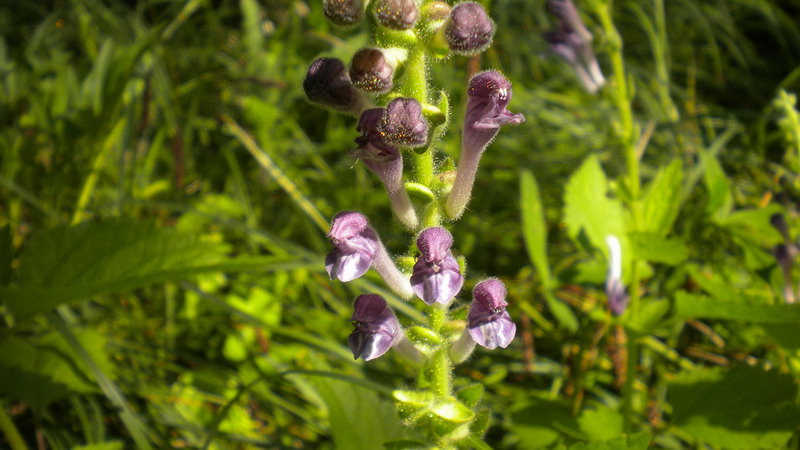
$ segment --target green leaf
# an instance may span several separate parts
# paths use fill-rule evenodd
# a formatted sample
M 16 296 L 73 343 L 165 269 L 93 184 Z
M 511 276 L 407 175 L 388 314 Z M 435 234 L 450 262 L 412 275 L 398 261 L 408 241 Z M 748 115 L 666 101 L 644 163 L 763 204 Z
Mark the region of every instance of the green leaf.
M 596 407 L 584 409 L 578 419 L 578 423 L 581 430 L 590 440 L 606 440 L 620 436 L 623 432 L 623 419 L 621 414 L 617 411 L 601 405 Z
M 484 392 L 484 388 L 482 384 L 476 383 L 465 387 L 458 391 L 457 395 L 458 399 L 464 403 L 467 406 L 471 408 L 475 407 L 481 399 Z
M 346 382 L 325 378 L 317 378 L 315 383 L 328 408 L 328 417 L 334 442 L 336 448 L 357 450 L 362 449 L 367 450 L 382 448 L 384 442 L 400 439 L 404 437 L 405 428 L 400 422 L 391 403 L 382 399 L 373 391 Z
M 473 411 L 462 403 L 454 398 L 450 398 L 432 405 L 431 412 L 436 416 L 444 421 L 456 424 L 462 424 L 470 421 L 475 415 Z
M 405 330 L 409 339 L 416 344 L 431 347 L 441 344 L 441 338 L 436 332 L 426 327 L 418 326 L 412 326 Z
M 545 294 L 545 300 L 550 311 L 562 327 L 572 332 L 577 331 L 579 326 L 578 320 L 569 305 L 556 298 L 547 291 Z
M 642 200 L 642 230 L 653 233 L 659 236 L 667 236 L 676 218 L 680 208 L 680 200 L 683 181 L 683 172 L 680 160 L 676 158 L 668 166 L 660 168 L 653 181 L 648 185 L 647 191 Z
M 719 162 L 713 153 L 706 151 L 701 154 L 701 162 L 704 168 L 703 179 L 709 195 L 706 211 L 714 220 L 721 220 L 728 216 L 733 206 L 733 198 L 731 193 L 730 182 L 723 171 Z
M 625 435 L 604 441 L 594 441 L 586 443 L 578 443 L 569 447 L 569 450 L 644 450 L 648 448 L 652 438 L 650 434 L 646 432 L 641 432 L 630 435 Z
M 0 296 L 21 319 L 47 311 L 61 304 L 84 299 L 97 295 L 128 290 L 167 280 L 182 278 L 202 273 L 229 270 L 253 270 L 268 266 L 269 259 L 262 258 L 233 260 L 226 257 L 227 247 L 223 244 L 206 241 L 195 235 L 183 234 L 171 229 L 159 228 L 152 224 L 117 221 L 99 223 L 86 223 L 73 227 L 59 227 L 39 234 L 28 243 L 21 257 L 20 286 L 0 287 Z M 280 264 L 298 260 L 294 257 L 272 260 Z
M 643 300 L 640 311 L 636 319 L 629 324 L 630 327 L 636 331 L 647 334 L 651 333 L 653 330 L 668 312 L 670 308 L 670 301 L 662 300 L 652 299 L 654 300 Z M 631 316 L 628 317 L 632 320 Z
M 547 447 L 555 443 L 564 435 L 577 439 L 585 439 L 586 437 L 580 430 L 577 421 L 572 415 L 570 405 L 563 401 L 542 399 L 537 397 L 532 397 L 527 406 L 512 413 L 513 424 L 512 429 L 519 439 L 519 448 L 538 448 Z
M 565 205 L 564 218 L 569 236 L 578 243 L 580 235 L 584 233 L 593 247 L 600 250 L 606 255 L 608 254 L 605 241 L 607 235 L 616 235 L 621 241 L 624 260 L 629 261 L 630 257 L 626 247 L 624 215 L 621 203 L 617 200 L 611 199 L 607 196 L 608 186 L 606 177 L 596 156 L 592 155 L 586 159 L 579 169 L 573 174 L 567 183 L 565 190 Z M 622 266 L 627 267 L 627 263 Z
M 791 375 L 744 366 L 726 370 L 722 368 L 700 369 L 682 373 L 669 385 L 668 400 L 673 408 L 673 425 L 701 442 L 717 447 L 734 449 L 747 448 L 775 448 L 784 447 L 800 423 L 800 408 L 796 402 L 798 388 Z
M 40 337 L 24 339 L 11 337 L 0 342 L 0 392 L 13 398 L 25 401 L 37 407 L 41 407 L 75 393 L 92 393 L 98 391 L 90 372 L 61 337 L 54 332 Z M 106 373 L 113 374 L 115 366 L 111 362 L 105 347 L 107 338 L 96 331 L 86 329 L 75 333 L 76 337 L 95 361 Z
M 663 263 L 669 265 L 676 265 L 681 263 L 688 258 L 688 249 L 681 239 L 675 238 L 670 239 L 651 232 L 633 232 L 628 234 L 632 249 L 636 258 L 647 261 L 657 263 Z
M 548 290 L 551 286 L 551 275 L 547 255 L 547 231 L 544 210 L 537 182 L 532 172 L 523 169 L 520 180 L 520 206 L 522 218 L 522 232 L 528 254 L 542 281 L 543 289 Z
M 722 319 L 761 323 L 800 323 L 800 304 L 788 305 L 784 304 L 772 305 L 731 301 L 727 302 L 707 297 L 703 295 L 691 294 L 684 291 L 678 291 L 675 298 L 675 317 L 679 319 L 694 318 Z
M 107 441 L 109 442 L 98 443 L 72 447 L 72 450 L 123 450 L 125 445 L 120 441 Z

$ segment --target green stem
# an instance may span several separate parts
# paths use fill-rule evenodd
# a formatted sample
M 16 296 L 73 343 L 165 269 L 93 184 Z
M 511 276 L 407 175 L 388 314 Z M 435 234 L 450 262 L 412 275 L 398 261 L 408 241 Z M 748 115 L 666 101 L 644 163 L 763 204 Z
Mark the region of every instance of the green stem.
M 449 345 L 442 345 L 434 354 L 431 361 L 432 366 L 432 389 L 438 399 L 448 398 L 451 394 L 451 378 L 452 376 L 449 355 Z M 447 319 L 447 307 L 438 303 L 431 306 L 430 323 L 432 328 L 435 332 L 440 333 L 442 327 Z
M 597 13 L 607 36 L 613 73 L 613 85 L 612 98 L 619 114 L 619 135 L 623 148 L 627 168 L 629 200 L 632 222 L 630 230 L 639 230 L 641 225 L 639 201 L 641 184 L 637 148 L 637 131 L 634 126 L 632 109 L 623 59 L 623 42 L 612 21 L 613 1 L 609 1 L 597 8 Z M 629 331 L 628 346 L 628 368 L 623 393 L 623 413 L 626 431 L 632 430 L 634 418 L 634 389 L 639 351 L 638 346 L 637 335 Z M 639 314 L 640 306 L 639 286 L 641 277 L 638 261 L 633 259 L 630 290 L 630 321 L 635 322 Z
M 406 62 L 406 71 L 399 90 L 401 95 L 408 98 L 414 98 L 423 105 L 428 103 L 427 66 L 427 56 L 424 44 L 420 43 L 410 50 L 409 56 Z M 418 153 L 412 150 L 411 157 L 415 181 L 431 189 L 434 176 L 434 167 L 433 152 L 428 148 L 424 153 Z
M 6 411 L 4 402 L 0 402 L 0 428 L 6 441 L 12 450 L 27 450 L 27 447 L 22 438 L 18 430 L 9 416 Z

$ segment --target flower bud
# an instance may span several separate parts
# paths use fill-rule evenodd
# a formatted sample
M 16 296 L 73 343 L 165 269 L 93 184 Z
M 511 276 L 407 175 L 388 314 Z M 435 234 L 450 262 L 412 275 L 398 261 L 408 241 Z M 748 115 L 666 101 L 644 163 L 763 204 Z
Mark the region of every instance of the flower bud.
M 350 320 L 354 322 L 355 329 L 348 338 L 348 344 L 353 354 L 355 359 L 362 358 L 367 361 L 380 357 L 399 341 L 403 334 L 401 327 L 395 315 L 381 296 L 373 294 L 364 294 L 356 298 L 354 305 L 354 312 Z
M 506 295 L 506 288 L 500 280 L 492 278 L 477 284 L 473 290 L 473 299 L 468 316 L 468 330 L 473 340 L 478 344 L 488 349 L 493 349 L 497 347 L 506 348 L 515 335 L 516 327 L 506 310 L 507 303 L 505 299 Z
M 397 145 L 407 147 L 421 147 L 427 144 L 428 136 L 428 123 L 422 113 L 422 108 L 420 104 L 416 99 L 410 98 L 396 98 L 389 103 L 386 107 L 386 111 L 378 125 L 378 130 L 385 141 Z
M 326 17 L 332 22 L 337 25 L 344 26 L 354 25 L 362 20 L 364 13 L 364 5 L 362 0 L 323 0 L 323 11 Z
M 403 49 L 393 49 L 387 50 L 375 48 L 365 48 L 360 50 L 353 56 L 349 73 L 351 80 L 356 87 L 364 91 L 379 94 L 383 94 L 389 92 L 393 87 L 393 79 L 395 71 L 399 61 L 405 59 L 406 53 Z
M 383 26 L 395 30 L 406 30 L 413 27 L 418 17 L 418 12 L 417 5 L 415 0 L 377 0 L 374 10 L 377 21 Z
M 452 235 L 445 228 L 433 227 L 422 231 L 417 240 L 417 246 L 421 254 L 414 266 L 411 278 L 411 284 L 416 295 L 428 304 L 440 303 L 446 305 L 457 295 L 463 284 L 463 277 L 460 272 L 460 266 L 450 251 L 453 241 Z
M 464 55 L 469 55 L 482 52 L 491 44 L 495 31 L 495 24 L 480 4 L 472 2 L 463 2 L 454 6 L 447 21 L 443 27 L 444 37 L 452 51 Z
M 354 87 L 345 69 L 344 63 L 340 60 L 333 58 L 319 58 L 310 65 L 303 86 L 308 99 L 322 106 L 341 112 L 357 115 L 367 106 L 368 102 L 363 93 Z

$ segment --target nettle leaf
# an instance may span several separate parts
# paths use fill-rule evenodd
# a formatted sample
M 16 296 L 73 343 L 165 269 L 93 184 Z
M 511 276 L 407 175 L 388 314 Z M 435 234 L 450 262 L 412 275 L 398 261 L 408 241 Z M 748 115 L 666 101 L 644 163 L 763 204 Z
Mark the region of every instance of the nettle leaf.
M 229 270 L 254 269 L 268 266 L 268 259 L 260 258 L 233 260 L 226 256 L 228 249 L 225 244 L 204 240 L 201 236 L 181 233 L 173 229 L 157 227 L 153 224 L 116 220 L 99 223 L 86 223 L 73 227 L 60 227 L 40 233 L 29 242 L 21 255 L 20 282 L 18 286 L 0 287 L 0 297 L 18 317 L 23 318 L 47 311 L 61 304 L 103 294 L 128 290 L 158 282 L 209 272 Z
M 673 408 L 673 425 L 697 440 L 712 446 L 732 449 L 747 448 L 783 448 L 800 424 L 800 408 L 796 401 L 798 389 L 792 375 L 743 366 L 726 370 L 722 368 L 700 369 L 682 373 L 669 385 L 668 400 Z
M 522 220 L 522 232 L 528 254 L 540 278 L 545 289 L 551 288 L 551 275 L 547 255 L 547 228 L 543 206 L 537 182 L 532 172 L 526 170 L 521 173 L 520 184 L 520 205 Z
M 606 235 L 616 235 L 621 241 L 624 260 L 629 260 L 629 251 L 625 236 L 625 226 L 623 210 L 620 201 L 607 197 L 608 183 L 605 175 L 596 156 L 592 155 L 586 159 L 579 169 L 573 174 L 567 183 L 565 190 L 565 204 L 564 219 L 567 226 L 569 236 L 576 242 L 580 242 L 580 235 L 584 233 L 593 247 L 600 250 L 606 255 L 608 254 L 605 241 Z
M 648 186 L 647 191 L 642 200 L 642 207 L 643 231 L 650 232 L 660 236 L 667 236 L 679 212 L 681 192 L 683 183 L 683 170 L 679 159 L 675 159 L 667 166 L 660 168 L 654 179 Z
M 408 436 L 407 430 L 401 423 L 391 403 L 381 398 L 374 392 L 361 386 L 346 382 L 327 378 L 317 378 L 315 384 L 328 409 L 328 416 L 335 447 L 345 449 L 369 449 L 382 448 L 383 443 L 415 436 Z
M 667 238 L 653 232 L 633 232 L 628 234 L 632 249 L 637 258 L 645 261 L 670 265 L 676 265 L 681 263 L 687 259 L 689 255 L 687 246 L 679 238 Z
M 724 319 L 760 323 L 800 323 L 800 304 L 789 305 L 785 304 L 774 305 L 739 301 L 724 301 L 703 295 L 691 294 L 684 291 L 678 291 L 675 298 L 675 317 L 679 319 L 693 318 Z

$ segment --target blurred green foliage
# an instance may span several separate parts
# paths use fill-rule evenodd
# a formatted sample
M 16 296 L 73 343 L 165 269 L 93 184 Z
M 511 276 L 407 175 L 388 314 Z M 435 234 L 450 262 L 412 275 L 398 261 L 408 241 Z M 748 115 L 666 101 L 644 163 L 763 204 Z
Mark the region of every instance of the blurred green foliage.
M 368 40 L 364 29 L 334 30 L 324 19 L 320 2 L 287 0 L 192 0 L 176 2 L 79 0 L 32 2 L 13 0 L 0 4 L 0 368 L 0 444 L 48 448 L 377 448 L 382 442 L 413 442 L 420 437 L 401 423 L 392 405 L 391 389 L 408 385 L 416 371 L 391 356 L 366 364 L 354 362 L 345 344 L 352 298 L 366 291 L 384 294 L 402 319 L 420 314 L 390 294 L 374 273 L 346 286 L 330 281 L 324 271 L 325 221 L 344 208 L 365 211 L 391 251 L 400 254 L 407 239 L 392 217 L 379 181 L 347 155 L 355 136 L 355 121 L 318 109 L 304 99 L 301 85 L 308 63 L 321 54 L 346 60 Z M 515 85 L 511 109 L 526 114 L 525 126 L 504 129 L 484 156 L 469 212 L 453 231 L 457 252 L 468 258 L 467 287 L 489 274 L 507 282 L 512 313 L 521 335 L 506 352 L 479 352 L 457 369 L 459 389 L 483 383 L 482 403 L 493 410 L 486 441 L 491 448 L 625 448 L 702 446 L 713 448 L 798 447 L 800 440 L 797 381 L 800 376 L 800 320 L 797 305 L 784 305 L 787 279 L 771 253 L 785 238 L 769 223 L 772 214 L 784 214 L 793 243 L 800 232 L 800 125 L 795 94 L 800 91 L 800 6 L 791 0 L 641 0 L 615 3 L 615 22 L 622 35 L 642 159 L 644 227 L 628 229 L 627 195 L 614 106 L 605 89 L 595 96 L 585 93 L 568 67 L 548 54 L 541 33 L 554 25 L 541 0 L 484 0 L 499 28 L 494 44 L 478 63 L 503 70 Z M 641 260 L 643 300 L 636 320 L 610 318 L 603 289 L 607 266 L 604 236 L 611 231 L 621 237 L 627 278 L 634 259 Z M 450 95 L 451 129 L 436 150 L 442 159 L 457 156 L 469 59 L 456 57 L 431 65 L 433 84 Z M 619 403 L 627 337 L 641 343 L 634 397 L 636 421 L 626 430 Z M 584 12 L 603 69 L 609 44 L 594 17 Z

